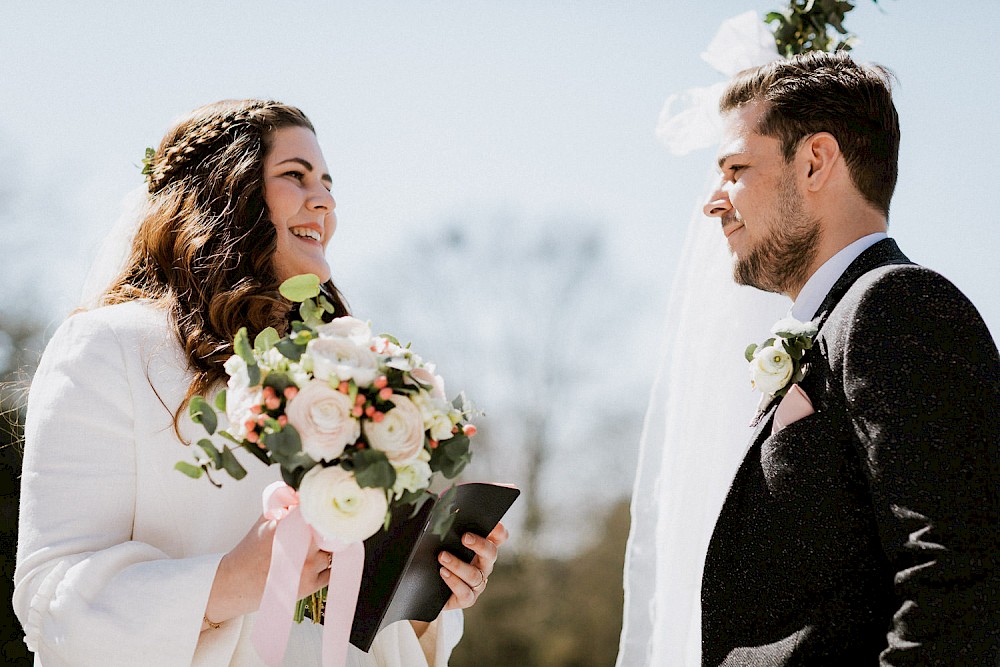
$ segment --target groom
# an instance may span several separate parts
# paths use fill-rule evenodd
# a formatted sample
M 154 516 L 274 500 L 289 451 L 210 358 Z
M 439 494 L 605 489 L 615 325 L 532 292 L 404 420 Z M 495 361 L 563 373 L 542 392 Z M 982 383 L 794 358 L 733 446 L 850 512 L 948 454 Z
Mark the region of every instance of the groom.
M 725 126 L 719 161 L 723 179 L 704 211 L 719 220 L 733 257 L 735 281 L 792 298 L 792 318 L 817 324 L 818 332 L 802 360 L 805 375 L 787 394 L 770 402 L 756 421 L 748 451 L 730 489 L 707 552 L 702 587 L 704 665 L 1000 665 L 1000 586 L 998 580 L 1000 362 L 995 344 L 973 305 L 945 278 L 908 260 L 886 234 L 889 203 L 896 182 L 899 128 L 885 70 L 857 65 L 845 54 L 811 53 L 743 72 L 730 83 L 720 104 Z

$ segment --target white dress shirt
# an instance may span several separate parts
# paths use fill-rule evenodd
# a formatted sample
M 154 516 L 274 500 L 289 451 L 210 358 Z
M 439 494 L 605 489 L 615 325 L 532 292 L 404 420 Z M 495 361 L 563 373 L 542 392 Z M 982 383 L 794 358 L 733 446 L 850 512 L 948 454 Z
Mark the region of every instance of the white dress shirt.
M 823 301 L 836 282 L 855 259 L 867 249 L 876 243 L 889 237 L 883 232 L 877 232 L 860 238 L 845 247 L 824 263 L 806 282 L 792 306 L 790 315 L 801 322 L 805 322 L 814 318 Z

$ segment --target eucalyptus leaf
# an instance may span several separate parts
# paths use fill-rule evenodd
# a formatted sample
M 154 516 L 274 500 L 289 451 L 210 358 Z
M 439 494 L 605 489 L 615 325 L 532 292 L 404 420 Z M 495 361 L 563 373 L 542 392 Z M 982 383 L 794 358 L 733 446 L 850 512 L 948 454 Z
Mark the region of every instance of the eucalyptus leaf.
M 385 454 L 378 450 L 368 448 L 355 452 L 353 458 L 355 479 L 360 487 L 372 487 L 391 488 L 396 480 L 396 471 L 389 462 Z
M 213 464 L 216 469 L 220 469 L 222 466 L 222 458 L 219 451 L 209 439 L 202 439 L 197 442 L 197 444 L 212 460 Z
M 237 333 L 234 339 L 234 351 L 248 366 L 257 364 L 253 354 L 253 349 L 250 345 L 247 330 L 244 326 Z
M 247 472 L 235 456 L 233 452 L 228 446 L 224 446 L 221 455 L 223 469 L 234 479 L 239 480 L 246 476 Z
M 272 453 L 276 460 L 288 460 L 296 454 L 302 451 L 301 439 L 296 429 L 290 425 L 286 425 L 279 430 L 275 432 L 264 434 L 263 439 L 268 448 Z
M 272 453 L 272 457 L 273 461 L 278 463 L 283 470 L 297 471 L 298 470 L 307 471 L 319 463 L 305 453 L 300 451 L 286 457 L 280 457 Z
M 450 532 L 459 511 L 454 508 L 455 500 L 457 496 L 457 488 L 452 486 L 440 497 L 431 513 L 430 521 L 433 533 L 442 539 Z
M 417 515 L 423 506 L 433 498 L 433 495 L 425 491 L 418 491 L 416 492 L 406 492 L 400 499 L 400 504 L 413 504 L 413 509 L 408 518 L 411 519 Z
M 218 418 L 212 406 L 200 395 L 196 395 L 190 400 L 189 411 L 190 417 L 194 423 L 201 424 L 210 435 L 214 433 L 218 425 Z
M 266 448 L 262 448 L 256 443 L 242 443 L 243 448 L 266 465 L 272 464 L 272 461 Z
M 258 334 L 254 341 L 254 348 L 258 355 L 262 355 L 272 348 L 281 339 L 277 331 L 272 327 L 267 327 Z
M 322 316 L 324 312 L 322 308 L 317 305 L 313 300 L 308 299 L 301 302 L 299 308 L 299 313 L 302 319 L 303 323 L 310 327 L 317 327 L 323 323 Z
M 288 300 L 294 302 L 302 302 L 314 298 L 320 294 L 320 281 L 318 276 L 314 274 L 301 274 L 290 278 L 284 281 L 279 287 L 279 292 Z
M 335 305 L 330 302 L 322 293 L 318 298 L 318 304 L 327 314 L 333 314 L 337 311 Z
M 289 470 L 281 466 L 281 475 L 284 482 L 296 490 L 299 489 L 302 479 L 307 471 L 305 468 L 298 468 L 294 470 Z
M 237 445 L 243 445 L 243 441 L 237 438 L 227 431 L 223 430 L 219 431 L 219 433 L 222 437 L 232 442 Z
M 261 373 L 259 367 L 255 364 L 247 364 L 248 379 L 250 386 L 256 386 L 260 384 L 261 380 Z
M 225 412 L 226 406 L 227 391 L 228 390 L 224 389 L 216 394 L 214 401 L 214 405 L 216 409 L 220 412 Z
M 440 472 L 449 479 L 458 475 L 471 460 L 470 439 L 460 432 L 446 440 L 441 441 L 436 449 L 432 450 L 430 464 L 432 471 Z
M 283 356 L 291 361 L 299 362 L 304 351 L 304 346 L 298 344 L 289 338 L 283 338 L 274 346 Z
M 752 362 L 754 357 L 754 353 L 758 346 L 754 343 L 750 343 L 745 350 L 744 356 L 747 362 Z
M 178 461 L 175 465 L 175 469 L 194 479 L 200 478 L 204 472 L 202 468 L 184 461 Z

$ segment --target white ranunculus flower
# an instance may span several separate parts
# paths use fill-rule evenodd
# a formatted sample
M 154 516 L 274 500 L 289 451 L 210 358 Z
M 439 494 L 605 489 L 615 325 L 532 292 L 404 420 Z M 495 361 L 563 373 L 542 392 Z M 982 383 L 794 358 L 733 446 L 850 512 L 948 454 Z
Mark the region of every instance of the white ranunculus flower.
M 394 393 L 389 400 L 395 406 L 386 413 L 381 422 L 365 421 L 364 432 L 371 447 L 383 452 L 392 464 L 404 464 L 415 458 L 423 448 L 424 440 L 424 421 L 419 408 L 405 396 Z
M 284 370 L 288 366 L 288 361 L 277 348 L 272 347 L 272 348 L 263 354 L 261 358 L 261 365 L 270 370 Z
M 313 380 L 304 384 L 294 398 L 288 401 L 286 411 L 287 420 L 297 431 L 301 439 L 303 451 L 315 460 L 332 461 L 341 455 L 347 445 L 354 444 L 360 436 L 361 430 L 360 423 L 351 413 L 354 404 L 348 396 L 330 387 L 326 382 Z
M 305 521 L 326 538 L 340 541 L 347 544 L 362 541 L 377 532 L 383 524 L 388 507 L 386 495 L 382 488 L 363 488 L 358 485 L 353 475 L 339 466 L 324 467 L 317 465 L 308 471 L 303 478 L 299 490 L 300 510 Z
M 751 383 L 753 387 L 768 395 L 773 395 L 787 385 L 793 373 L 793 361 L 790 355 L 784 350 L 779 339 L 774 345 L 757 349 L 750 364 Z
M 403 354 L 397 354 L 387 359 L 385 363 L 387 367 L 393 368 L 405 372 L 413 371 L 414 367 L 407 355 Z
M 233 355 L 225 362 L 224 367 L 229 377 L 227 382 L 226 401 L 226 414 L 229 425 L 228 431 L 235 437 L 239 439 L 245 438 L 247 434 L 245 422 L 256 417 L 250 408 L 262 404 L 262 393 L 259 385 L 251 387 L 246 362 L 237 355 Z
M 396 475 L 396 480 L 392 488 L 395 499 L 399 499 L 407 492 L 415 492 L 420 491 L 428 487 L 432 472 L 428 462 L 419 457 L 402 466 L 395 467 Z
M 775 335 L 788 334 L 784 337 L 790 338 L 797 337 L 815 337 L 818 331 L 817 323 L 810 321 L 802 322 L 792 317 L 787 317 L 773 324 L 771 333 Z
M 316 330 L 320 337 L 329 338 L 347 338 L 359 345 L 370 346 L 372 334 L 369 324 L 351 316 L 345 316 L 337 318 L 326 324 L 319 326 Z
M 301 363 L 290 362 L 288 365 L 288 374 L 297 386 L 301 386 L 307 383 L 311 380 L 311 373 L 305 369 Z
M 424 367 L 413 369 L 406 380 L 409 384 L 416 384 L 422 387 L 430 387 L 431 394 L 436 398 L 442 400 L 446 400 L 444 384 L 444 379 L 439 375 L 435 375 L 433 365 L 429 364 Z
M 312 363 L 314 377 L 327 382 L 333 375 L 340 381 L 354 380 L 359 387 L 369 387 L 374 381 L 378 372 L 378 356 L 365 345 L 360 345 L 347 338 L 318 338 L 309 342 L 305 350 Z
M 410 397 L 411 402 L 420 410 L 425 430 L 430 432 L 430 437 L 435 440 L 442 440 L 451 437 L 454 424 L 449 415 L 451 406 L 445 401 L 439 399 L 425 391 L 418 391 Z

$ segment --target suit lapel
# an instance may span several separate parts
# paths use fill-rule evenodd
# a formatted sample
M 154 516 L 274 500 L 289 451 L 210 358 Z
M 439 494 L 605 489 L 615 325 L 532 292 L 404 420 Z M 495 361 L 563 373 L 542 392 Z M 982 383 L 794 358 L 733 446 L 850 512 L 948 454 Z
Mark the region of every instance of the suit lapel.
M 814 319 L 821 330 L 828 316 L 854 283 L 862 276 L 868 272 L 880 266 L 890 264 L 911 263 L 905 255 L 901 252 L 893 239 L 887 238 L 876 243 L 864 251 L 852 262 L 833 286 L 821 304 Z
M 726 563 L 726 537 L 733 525 L 746 519 L 737 506 L 741 482 L 748 474 L 748 466 L 759 465 L 759 460 L 755 460 L 762 442 L 769 436 L 774 415 L 780 400 L 772 400 L 770 404 L 754 423 L 748 451 L 731 485 L 710 542 L 708 560 L 715 559 Z M 880 266 L 888 264 L 911 263 L 900 250 L 894 240 L 887 238 L 871 246 L 854 260 L 828 293 L 817 312 L 815 319 L 820 330 L 817 339 L 822 335 L 822 329 L 829 315 L 854 282 L 866 273 Z M 707 578 L 703 580 L 703 592 L 706 586 L 718 586 L 720 582 L 710 582 Z M 820 353 L 815 347 L 812 353 Z

